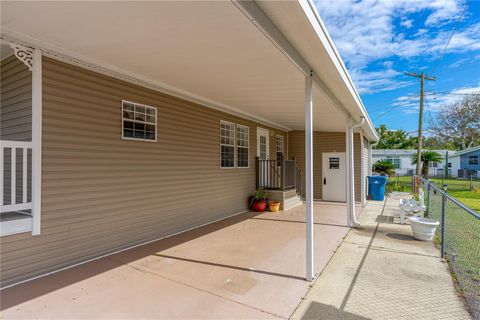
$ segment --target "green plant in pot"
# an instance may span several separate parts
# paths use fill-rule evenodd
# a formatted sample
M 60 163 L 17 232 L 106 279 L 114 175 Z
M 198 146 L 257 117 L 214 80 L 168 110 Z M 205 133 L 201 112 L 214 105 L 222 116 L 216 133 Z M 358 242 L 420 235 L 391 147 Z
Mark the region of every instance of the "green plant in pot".
M 268 195 L 266 191 L 260 189 L 255 191 L 255 192 L 251 197 L 250 203 L 250 207 L 253 211 L 257 212 L 261 212 L 265 211 L 267 204 L 267 199 Z

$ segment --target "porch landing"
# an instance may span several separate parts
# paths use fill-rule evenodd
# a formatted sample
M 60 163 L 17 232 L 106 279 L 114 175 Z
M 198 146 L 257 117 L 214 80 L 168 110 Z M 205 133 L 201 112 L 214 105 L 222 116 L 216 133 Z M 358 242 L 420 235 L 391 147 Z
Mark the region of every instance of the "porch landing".
M 309 289 L 311 283 L 305 282 L 305 207 L 302 205 L 286 212 L 257 214 L 247 213 L 175 236 L 104 258 L 1 291 L 1 306 L 3 319 L 28 318 L 166 318 L 174 319 L 201 318 L 289 318 Z M 317 274 L 323 269 L 349 229 L 345 226 L 346 210 L 343 204 L 316 203 L 314 207 L 315 259 L 315 270 Z

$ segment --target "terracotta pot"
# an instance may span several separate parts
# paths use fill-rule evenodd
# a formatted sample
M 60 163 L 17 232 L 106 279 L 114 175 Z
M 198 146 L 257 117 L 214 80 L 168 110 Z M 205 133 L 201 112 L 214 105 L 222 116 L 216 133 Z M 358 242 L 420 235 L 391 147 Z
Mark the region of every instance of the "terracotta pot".
M 278 212 L 280 207 L 280 202 L 278 201 L 269 201 L 269 210 L 272 212 Z
M 267 204 L 265 200 L 254 200 L 252 203 L 251 208 L 253 211 L 258 212 L 264 212 Z

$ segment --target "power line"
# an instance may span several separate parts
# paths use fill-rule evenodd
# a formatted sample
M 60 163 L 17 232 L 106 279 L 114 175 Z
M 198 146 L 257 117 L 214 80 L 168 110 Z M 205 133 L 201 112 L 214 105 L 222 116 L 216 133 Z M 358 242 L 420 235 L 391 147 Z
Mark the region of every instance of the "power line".
M 428 103 L 426 96 L 425 99 L 425 105 L 426 105 L 430 120 L 430 126 L 436 127 L 434 120 L 432 116 L 431 110 Z
M 396 105 L 390 109 L 384 112 L 374 119 L 374 121 L 376 121 L 382 117 L 398 108 L 412 102 L 410 100 L 406 100 L 401 103 Z
M 384 110 L 386 106 L 391 105 L 393 104 L 391 103 L 380 103 L 382 104 L 378 104 L 371 106 L 367 106 L 368 111 L 371 112 L 381 111 L 382 109 Z M 411 101 L 414 99 L 418 98 L 420 96 L 417 94 L 415 95 L 409 95 L 404 97 L 401 102 L 397 102 L 397 103 L 401 103 L 403 104 L 404 102 Z
M 451 34 L 441 54 L 434 62 L 434 64 L 430 73 L 432 73 L 432 75 L 438 66 L 439 61 L 442 59 L 450 43 L 462 18 L 468 6 L 468 0 L 467 0 L 464 7 L 462 12 L 459 18 L 455 24 Z

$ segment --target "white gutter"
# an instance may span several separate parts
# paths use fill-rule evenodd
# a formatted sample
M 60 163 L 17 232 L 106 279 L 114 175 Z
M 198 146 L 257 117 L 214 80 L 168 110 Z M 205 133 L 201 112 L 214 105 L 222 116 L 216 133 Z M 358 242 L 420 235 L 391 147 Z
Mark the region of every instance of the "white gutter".
M 362 126 L 366 119 L 362 116 L 359 122 L 350 126 L 348 134 L 348 143 L 347 147 L 349 148 L 348 159 L 348 168 L 350 173 L 349 176 L 349 183 L 348 188 L 349 194 L 347 199 L 349 199 L 348 208 L 349 216 L 351 223 L 352 227 L 357 228 L 361 225 L 356 219 L 355 204 L 355 189 L 354 182 L 355 178 L 354 171 L 354 146 L 353 135 L 355 129 Z

